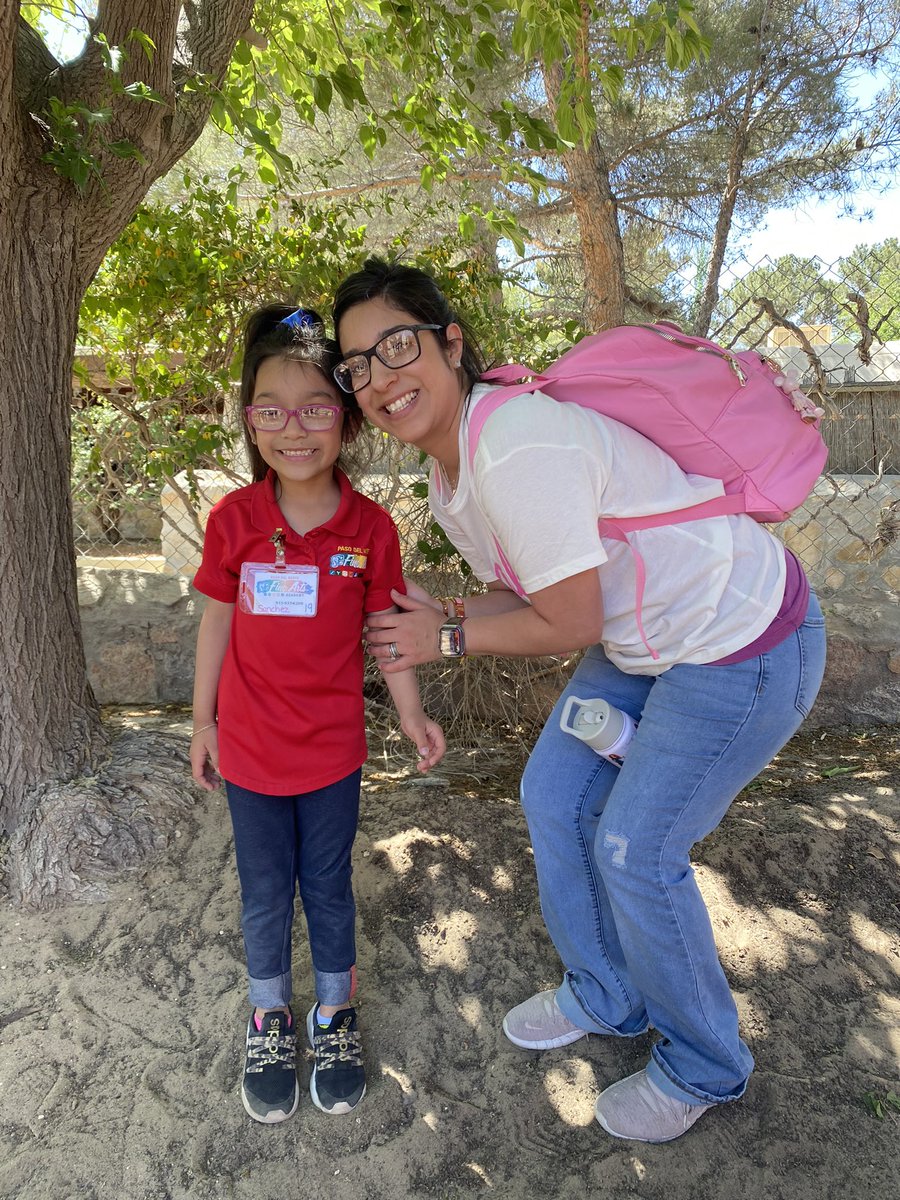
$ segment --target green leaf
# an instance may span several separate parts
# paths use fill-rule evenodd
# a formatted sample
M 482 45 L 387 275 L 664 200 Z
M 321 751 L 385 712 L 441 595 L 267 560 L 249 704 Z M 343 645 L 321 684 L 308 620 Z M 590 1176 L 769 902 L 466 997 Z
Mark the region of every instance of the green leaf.
M 366 104 L 366 97 L 358 73 L 350 68 L 346 63 L 339 65 L 332 75 L 333 84 L 338 90 L 345 106 L 348 110 L 352 109 L 355 103 Z
M 329 110 L 333 96 L 333 88 L 330 78 L 326 75 L 319 74 L 313 77 L 313 97 L 316 107 L 326 114 Z
M 117 59 L 117 55 L 111 46 L 106 36 L 101 30 L 93 35 L 93 43 L 98 46 L 103 63 L 107 70 L 116 71 L 118 64 Z
M 376 131 L 371 125 L 364 123 L 358 127 L 357 136 L 364 152 L 370 159 L 374 158 L 377 148 L 377 142 Z
M 133 99 L 155 103 L 164 104 L 165 102 L 162 96 L 148 85 L 140 80 L 135 82 L 124 87 L 124 93 Z
M 135 144 L 125 139 L 108 143 L 107 147 L 115 156 L 125 159 L 134 159 L 145 165 L 147 160 L 145 156 Z
M 142 48 L 149 62 L 152 64 L 156 51 L 156 45 L 152 38 L 140 29 L 134 28 L 127 34 L 125 39 L 126 43 L 130 41 L 136 41 Z
M 245 40 L 239 39 L 236 44 L 233 52 L 232 61 L 241 66 L 251 66 L 253 59 L 252 48 Z

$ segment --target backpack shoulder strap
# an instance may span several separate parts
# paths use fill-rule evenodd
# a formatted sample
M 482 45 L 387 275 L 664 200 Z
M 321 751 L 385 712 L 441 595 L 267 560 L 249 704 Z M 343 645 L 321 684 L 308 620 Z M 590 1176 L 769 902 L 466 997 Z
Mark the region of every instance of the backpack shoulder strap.
M 481 432 L 488 418 L 509 399 L 517 395 L 539 390 L 547 381 L 547 377 L 536 373 L 522 364 L 507 364 L 487 371 L 480 377 L 479 382 L 493 385 L 489 393 L 481 398 L 473 414 L 467 417 L 468 425 L 467 434 L 468 464 L 471 469 Z

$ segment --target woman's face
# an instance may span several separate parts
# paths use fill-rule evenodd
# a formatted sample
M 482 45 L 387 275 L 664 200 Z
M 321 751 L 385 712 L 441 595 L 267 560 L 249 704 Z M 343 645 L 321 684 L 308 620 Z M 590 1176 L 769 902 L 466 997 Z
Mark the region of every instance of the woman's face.
M 417 333 L 421 353 L 412 362 L 402 366 L 387 366 L 374 354 L 369 358 L 370 380 L 355 393 L 363 413 L 371 423 L 401 440 L 440 457 L 438 449 L 447 438 L 455 440 L 456 428 L 464 394 L 464 379 L 458 368 L 462 350 L 462 335 L 459 326 L 452 324 L 446 327 L 446 345 L 441 340 L 440 331 L 422 330 Z M 384 337 L 396 330 L 421 324 L 421 320 L 376 298 L 357 304 L 344 313 L 337 331 L 343 359 L 369 351 Z

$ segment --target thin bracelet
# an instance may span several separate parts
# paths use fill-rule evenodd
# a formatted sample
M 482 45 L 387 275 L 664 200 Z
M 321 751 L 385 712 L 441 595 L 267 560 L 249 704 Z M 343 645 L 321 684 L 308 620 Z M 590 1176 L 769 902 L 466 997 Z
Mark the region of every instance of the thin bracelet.
M 465 620 L 465 605 L 463 597 L 448 598 L 438 598 L 442 608 L 444 616 L 449 619 L 451 604 L 454 610 L 454 616 L 460 620 Z
M 202 732 L 206 731 L 217 726 L 217 721 L 212 722 L 197 729 L 193 730 L 191 737 L 195 736 Z

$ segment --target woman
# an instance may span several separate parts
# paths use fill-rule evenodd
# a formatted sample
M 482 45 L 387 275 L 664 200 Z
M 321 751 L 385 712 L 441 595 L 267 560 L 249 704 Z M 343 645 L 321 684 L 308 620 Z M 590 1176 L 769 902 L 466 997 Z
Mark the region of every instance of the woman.
M 783 746 L 812 707 L 825 665 L 823 617 L 797 560 L 764 528 L 745 515 L 717 517 L 630 534 L 647 568 L 640 633 L 631 548 L 599 537 L 598 518 L 675 511 L 723 494 L 721 482 L 684 474 L 668 455 L 631 429 L 577 405 L 561 405 L 539 392 L 513 398 L 488 417 L 469 467 L 468 421 L 488 393 L 476 344 L 431 277 L 416 269 L 372 259 L 338 288 L 333 317 L 342 355 L 334 376 L 374 425 L 433 457 L 429 502 L 436 518 L 488 591 L 465 601 L 464 625 L 420 588 L 393 597 L 401 612 L 368 621 L 368 645 L 386 673 L 463 654 L 542 655 L 587 650 L 537 742 L 522 779 L 522 800 L 534 849 L 543 916 L 566 970 L 560 988 L 531 997 L 508 1012 L 502 1027 L 512 1043 L 532 1050 L 562 1046 L 591 1033 L 634 1038 L 652 1026 L 660 1033 L 645 1069 L 605 1089 L 597 1100 L 596 1119 L 614 1137 L 666 1142 L 683 1134 L 706 1110 L 742 1096 L 754 1061 L 738 1032 L 736 1007 L 717 956 L 709 917 L 690 868 L 690 848 L 718 825 L 731 802 Z M 640 722 L 620 769 L 559 727 L 567 697 L 602 698 Z

